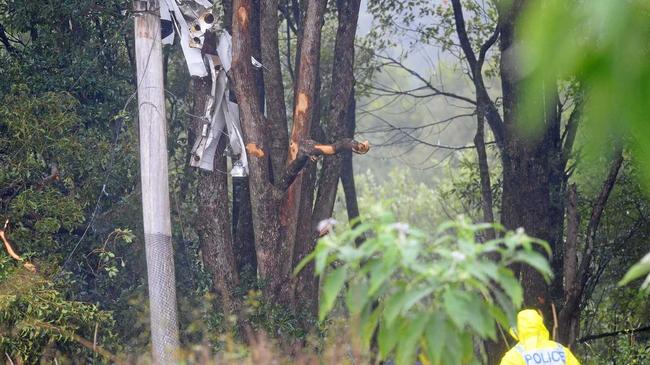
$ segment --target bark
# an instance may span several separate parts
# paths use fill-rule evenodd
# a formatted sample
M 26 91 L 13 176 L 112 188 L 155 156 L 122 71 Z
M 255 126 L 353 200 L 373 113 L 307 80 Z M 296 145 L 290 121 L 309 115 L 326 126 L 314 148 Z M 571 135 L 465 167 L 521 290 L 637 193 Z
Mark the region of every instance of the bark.
M 313 251 L 316 242 L 315 227 L 312 221 L 312 213 L 314 198 L 316 178 L 316 163 L 309 159 L 302 175 L 302 189 L 303 195 L 300 202 L 299 213 L 299 224 L 296 231 L 296 241 L 291 269 L 295 268 L 307 255 Z M 312 262 L 293 278 L 292 283 L 292 297 L 291 304 L 301 321 L 302 328 L 310 329 L 310 321 L 317 317 L 318 309 L 318 302 L 319 296 L 318 289 L 319 280 L 314 274 Z
M 246 176 L 241 178 L 233 178 L 233 218 L 233 235 L 235 256 L 235 260 L 238 273 L 241 277 L 245 275 L 254 277 L 257 272 L 257 260 L 255 250 L 255 242 L 250 194 L 249 180 Z
M 344 191 L 347 213 L 349 221 L 355 223 L 357 218 L 359 217 L 359 212 L 356 189 L 354 180 L 353 157 L 352 152 L 344 152 L 341 170 L 341 183 Z M 346 138 L 351 138 L 354 136 L 356 128 L 356 103 L 353 90 L 348 107 L 348 111 L 346 115 Z
M 483 214 L 483 221 L 486 223 L 494 223 L 493 206 L 493 199 L 492 195 L 490 175 L 484 137 L 484 122 L 483 114 L 479 113 L 477 117 L 477 129 L 474 141 L 477 151 L 479 172 L 481 188 L 481 202 Z M 495 239 L 495 233 L 493 229 L 486 231 L 485 238 L 487 240 Z
M 573 183 L 568 191 L 567 220 L 567 230 L 563 261 L 563 293 L 565 299 L 572 297 L 572 290 L 576 284 L 578 265 L 577 249 L 579 236 L 580 218 L 578 211 L 578 205 L 577 186 Z M 568 322 L 564 321 L 568 311 L 562 309 L 559 316 L 563 324 L 558 331 L 558 341 L 567 345 L 571 343 L 572 331 L 572 325 Z M 567 304 L 566 299 L 564 305 Z
M 251 52 L 253 57 L 257 60 L 262 60 L 261 41 L 261 0 L 252 0 L 252 4 L 250 16 L 250 25 L 251 43 L 252 47 Z M 260 111 L 264 116 L 265 112 L 265 87 L 264 82 L 263 69 L 256 69 L 255 67 L 253 74 L 255 83 L 257 86 L 256 92 L 258 97 Z
M 278 0 L 261 0 L 261 40 L 262 62 L 265 67 L 263 71 L 266 90 L 266 107 L 270 138 L 269 144 L 271 159 L 271 165 L 274 175 L 283 171 L 287 158 L 288 132 L 286 109 L 279 50 L 278 29 Z
M 539 102 L 546 106 L 543 121 L 538 121 L 547 128 L 536 136 L 526 136 L 521 133 L 531 121 L 522 119 L 518 109 L 519 99 L 523 82 L 512 48 L 515 38 L 515 24 L 526 0 L 513 1 L 510 7 L 500 9 L 501 39 L 500 45 L 502 55 L 500 64 L 502 84 L 506 146 L 502 152 L 503 168 L 502 223 L 508 230 L 522 227 L 531 235 L 547 241 L 552 249 L 556 248 L 557 232 L 562 220 L 556 218 L 563 213 L 563 207 L 559 206 L 556 197 L 561 190 L 563 171 L 559 171 L 561 154 L 560 118 L 557 105 L 557 88 L 554 81 L 550 80 L 544 85 L 547 90 L 539 90 Z M 518 269 L 525 292 L 524 305 L 540 308 L 547 319 L 552 318 L 550 309 L 551 299 L 548 286 L 541 275 L 531 267 L 525 266 Z
M 230 218 L 228 198 L 228 182 L 227 175 L 223 173 L 227 168 L 226 159 L 223 153 L 226 143 L 226 138 L 221 138 L 216 152 L 213 172 L 198 171 L 197 182 L 197 191 L 198 211 L 195 220 L 203 262 L 211 275 L 215 289 L 221 296 L 221 303 L 226 310 L 233 310 L 237 305 L 232 294 L 238 283 L 238 276 L 235 267 L 235 261 L 232 236 L 230 228 Z M 193 83 L 194 102 L 193 115 L 204 115 L 207 98 L 210 94 L 211 82 L 209 78 L 194 78 Z M 202 118 L 194 117 L 192 125 L 195 136 L 200 136 L 204 122 Z
M 299 63 L 297 67 L 294 100 L 293 122 L 289 145 L 288 162 L 290 166 L 296 159 L 304 139 L 309 139 L 312 124 L 315 111 L 316 99 L 320 97 L 318 79 L 320 59 L 321 30 L 327 1 L 323 0 L 308 1 L 304 21 L 304 25 L 300 39 L 299 56 Z M 288 190 L 282 211 L 282 225 L 286 227 L 287 235 L 287 240 L 291 246 L 287 257 L 289 265 L 293 262 L 293 255 L 296 232 L 296 225 L 302 193 L 302 178 L 298 176 L 295 182 Z
M 310 156 L 302 173 L 299 210 L 295 225 L 295 234 L 294 251 L 289 270 L 294 268 L 314 249 L 316 240 L 314 236 L 315 227 L 313 223 L 313 209 L 317 168 L 314 157 Z M 294 311 L 302 321 L 301 325 L 304 329 L 309 330 L 309 321 L 316 318 L 318 305 L 318 278 L 314 275 L 312 263 L 292 278 L 292 295 L 291 304 Z M 312 139 L 323 140 L 323 131 L 320 127 L 321 107 L 320 96 L 314 100 L 314 112 L 310 135 Z M 321 83 L 320 70 L 317 75 L 317 83 L 318 95 L 320 95 Z M 298 161 L 299 157 L 294 162 Z
M 354 42 L 360 5 L 360 0 L 337 0 L 338 23 L 337 34 L 335 43 L 330 102 L 327 126 L 327 138 L 330 143 L 341 139 L 346 133 L 346 124 L 345 115 L 348 109 L 348 105 L 352 97 L 354 78 L 353 70 L 354 64 Z M 342 162 L 342 155 L 334 155 L 324 159 L 319 180 L 319 184 L 314 211 L 313 221 L 318 222 L 331 216 L 334 206 Z
M 267 142 L 265 136 L 264 120 L 260 110 L 260 101 L 255 80 L 254 69 L 250 62 L 252 43 L 252 36 L 250 26 L 252 6 L 252 0 L 233 0 L 233 51 L 232 76 L 234 80 L 234 87 L 239 106 L 242 131 L 249 157 L 249 182 L 258 271 L 261 280 L 265 284 L 262 290 L 265 297 L 271 300 L 277 299 L 281 301 L 283 296 L 283 284 L 287 282 L 288 273 L 284 272 L 282 262 L 287 256 L 287 246 L 282 229 L 275 218 L 280 210 L 280 198 L 274 193 L 269 177 L 269 161 L 265 156 L 267 149 Z
M 311 229 L 314 196 L 315 160 L 318 156 L 333 155 L 346 151 L 365 153 L 369 146 L 350 139 L 340 138 L 343 134 L 329 135 L 331 144 L 321 144 L 313 139 L 320 129 L 319 84 L 320 38 L 327 0 L 303 2 L 306 8 L 294 15 L 299 26 L 293 121 L 290 141 L 288 137 L 278 46 L 278 0 L 260 0 L 261 48 L 265 82 L 255 80 L 259 72 L 250 65 L 250 57 L 256 47 L 255 37 L 260 35 L 256 27 L 256 0 L 233 0 L 232 9 L 233 64 L 230 73 L 239 107 L 243 138 L 249 158 L 249 171 L 248 184 L 257 269 L 266 300 L 281 304 L 291 304 L 291 298 L 301 298 L 307 307 L 314 308 L 317 298 L 317 282 L 310 272 L 303 273 L 306 279 L 297 286 L 291 285 L 290 275 L 296 258 L 304 256 L 312 249 L 315 238 Z M 235 244 L 239 247 L 252 239 L 241 239 L 241 235 L 252 231 L 240 225 L 247 209 L 239 205 L 237 218 Z M 331 115 L 344 114 L 351 87 L 351 83 L 343 102 L 335 107 L 344 110 Z M 357 9 L 354 15 L 346 14 L 346 25 L 356 21 L 359 0 L 354 0 Z M 347 56 L 351 65 L 354 34 L 352 31 Z M 261 106 L 266 98 L 268 119 L 264 117 Z M 306 288 L 297 290 L 298 296 L 293 296 L 293 287 Z M 267 93 L 260 93 L 260 89 L 266 89 Z M 298 240 L 300 247 L 295 247 Z

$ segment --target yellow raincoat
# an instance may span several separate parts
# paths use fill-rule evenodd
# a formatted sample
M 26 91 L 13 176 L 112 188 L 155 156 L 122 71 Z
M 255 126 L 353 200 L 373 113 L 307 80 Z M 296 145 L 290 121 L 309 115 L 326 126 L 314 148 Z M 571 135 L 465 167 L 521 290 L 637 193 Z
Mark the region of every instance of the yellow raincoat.
M 549 333 L 544 325 L 542 316 L 536 310 L 523 310 L 517 314 L 517 328 L 516 337 L 519 341 L 517 345 L 505 354 L 499 365 L 581 365 L 569 349 L 556 342 L 549 340 Z

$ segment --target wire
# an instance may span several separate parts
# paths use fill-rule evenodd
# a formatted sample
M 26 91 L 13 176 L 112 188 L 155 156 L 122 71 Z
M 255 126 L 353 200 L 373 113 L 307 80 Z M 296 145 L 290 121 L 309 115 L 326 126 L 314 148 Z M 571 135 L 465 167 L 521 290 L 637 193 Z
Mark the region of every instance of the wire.
M 63 263 L 60 267 L 59 272 L 54 276 L 58 276 L 65 268 L 84 239 L 85 238 L 97 215 L 103 196 L 108 196 L 106 189 L 107 184 L 113 169 L 117 147 L 123 124 L 124 116 L 126 109 L 135 96 L 137 92 L 133 92 L 127 100 L 119 115 L 117 129 L 114 140 L 108 167 L 107 167 L 100 193 L 98 194 L 92 215 L 81 236 L 74 246 L 71 252 L 67 256 Z
M 56 275 L 57 276 L 63 271 L 85 238 L 96 217 L 100 207 L 103 196 L 108 196 L 106 187 L 114 166 L 115 156 L 123 123 L 124 115 L 129 104 L 137 94 L 137 90 L 142 80 L 136 78 L 136 89 L 127 100 L 119 116 L 117 129 L 109 162 L 104 178 L 101 190 L 97 196 L 96 202 L 90 219 L 81 236 L 74 246 L 72 250 L 67 256 Z M 146 58 L 145 70 L 142 74 L 143 79 L 149 65 L 155 43 L 153 41 Z M 70 88 L 74 88 L 92 66 L 92 64 L 84 70 Z M 123 30 L 126 23 L 130 21 L 132 17 L 128 15 L 119 27 L 118 34 Z M 100 49 L 97 56 L 93 60 L 93 64 L 103 52 L 109 42 L 106 42 Z

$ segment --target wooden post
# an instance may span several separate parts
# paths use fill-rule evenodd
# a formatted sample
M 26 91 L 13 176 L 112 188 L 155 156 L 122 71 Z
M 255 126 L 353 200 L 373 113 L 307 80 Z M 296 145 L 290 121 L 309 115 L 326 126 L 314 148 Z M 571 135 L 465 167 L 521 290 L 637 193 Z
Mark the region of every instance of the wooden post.
M 166 122 L 159 7 L 159 0 L 134 0 L 135 24 L 135 44 L 137 72 L 137 88 L 139 109 L 140 167 L 141 172 L 142 202 L 148 281 L 153 361 L 157 364 L 168 364 L 175 363 L 175 354 L 179 348 L 175 279 L 171 233 L 170 210 L 168 179 L 168 163 L 166 139 Z

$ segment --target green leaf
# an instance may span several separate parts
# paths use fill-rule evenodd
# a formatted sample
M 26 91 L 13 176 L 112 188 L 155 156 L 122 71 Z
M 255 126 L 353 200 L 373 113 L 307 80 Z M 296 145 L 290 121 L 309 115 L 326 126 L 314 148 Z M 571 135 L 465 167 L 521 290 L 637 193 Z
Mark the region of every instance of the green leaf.
M 431 365 L 439 365 L 442 357 L 443 350 L 446 346 L 445 343 L 448 336 L 454 336 L 455 331 L 448 331 L 446 317 L 442 312 L 437 312 L 429 319 L 424 335 L 425 336 L 426 350 L 427 357 Z
M 396 361 L 397 365 L 410 365 L 415 362 L 417 346 L 424 330 L 427 324 L 427 313 L 419 313 L 409 320 L 407 325 L 403 327 L 400 333 L 400 337 L 396 353 Z
M 370 347 L 370 343 L 379 323 L 380 313 L 381 315 L 381 310 L 379 307 L 374 309 L 370 315 L 362 320 L 361 329 L 361 340 L 363 348 L 366 349 Z
M 346 276 L 346 268 L 342 266 L 327 274 L 323 285 L 322 294 L 322 298 L 320 302 L 319 313 L 319 320 L 322 321 L 331 310 L 339 293 L 345 282 Z
M 499 286 L 501 287 L 508 296 L 514 305 L 514 307 L 520 307 L 523 302 L 523 290 L 519 282 L 510 269 L 504 268 L 499 268 L 497 278 Z
M 310 253 L 310 254 L 303 258 L 293 271 L 293 275 L 297 275 L 309 262 L 313 260 L 316 254 L 316 250 Z M 320 272 L 316 272 L 317 274 Z
M 369 295 L 373 295 L 393 273 L 397 267 L 396 263 L 398 259 L 399 250 L 393 247 L 391 247 L 384 252 L 382 259 L 372 263 L 372 266 L 369 273 L 370 279 Z
M 650 273 L 650 253 L 648 253 L 636 264 L 631 267 L 620 282 L 619 281 L 618 286 L 626 285 L 632 281 L 642 277 Z M 648 280 L 645 281 L 647 282 L 643 284 L 644 288 L 648 286 Z
M 398 341 L 399 335 L 399 331 L 404 322 L 397 322 L 392 325 L 388 325 L 385 321 L 380 323 L 379 328 L 377 340 L 381 359 L 386 359 L 395 347 Z
M 351 283 L 346 293 L 346 304 L 350 314 L 352 316 L 360 314 L 364 308 L 370 298 L 368 294 L 368 282 L 364 280 Z
M 394 321 L 400 313 L 403 305 L 406 299 L 407 299 L 405 294 L 404 289 L 400 289 L 394 293 L 385 301 L 384 305 L 384 309 L 383 316 L 384 320 L 388 326 L 392 326 Z
M 401 311 L 403 312 L 407 311 L 414 305 L 422 299 L 430 294 L 434 291 L 434 288 L 430 286 L 419 286 L 421 287 L 414 288 L 406 291 L 406 292 Z
M 444 308 L 451 321 L 456 325 L 457 329 L 462 331 L 466 324 L 474 320 L 475 313 L 480 305 L 469 293 L 455 288 L 449 288 L 443 295 L 443 302 Z
M 517 262 L 522 262 L 527 264 L 532 267 L 544 276 L 545 280 L 549 282 L 552 276 L 552 272 L 550 266 L 546 257 L 539 253 L 535 251 L 529 251 L 527 252 L 518 252 L 514 255 L 513 260 Z

